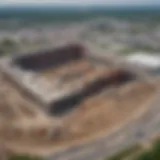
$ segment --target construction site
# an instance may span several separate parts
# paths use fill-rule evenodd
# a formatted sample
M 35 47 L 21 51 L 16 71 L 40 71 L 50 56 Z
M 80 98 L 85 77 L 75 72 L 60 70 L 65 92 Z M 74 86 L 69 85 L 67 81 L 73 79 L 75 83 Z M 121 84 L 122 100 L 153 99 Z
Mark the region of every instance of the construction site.
M 33 53 L 27 53 L 14 56 L 9 56 L 1 58 L 0 63 L 0 81 L 1 85 L 0 92 L 1 99 L 0 100 L 0 117 L 1 121 L 0 126 L 0 138 L 9 146 L 17 151 L 22 149 L 24 152 L 29 152 L 30 145 L 34 146 L 55 148 L 86 139 L 92 136 L 97 136 L 102 132 L 108 132 L 113 128 L 120 125 L 141 109 L 147 106 L 147 101 L 155 94 L 158 89 L 158 82 L 153 83 L 134 70 L 129 67 L 121 65 L 119 66 L 114 63 L 114 60 L 94 57 L 83 45 L 75 44 L 71 44 L 50 50 Z M 23 150 L 22 145 L 27 147 Z

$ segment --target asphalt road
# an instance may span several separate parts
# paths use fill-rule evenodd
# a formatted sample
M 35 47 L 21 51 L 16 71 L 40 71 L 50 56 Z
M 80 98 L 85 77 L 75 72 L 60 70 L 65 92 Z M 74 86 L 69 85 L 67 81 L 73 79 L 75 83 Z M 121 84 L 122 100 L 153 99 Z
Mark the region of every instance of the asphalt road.
M 125 148 L 135 144 L 140 140 L 146 140 L 152 136 L 152 135 L 160 132 L 160 98 L 154 102 L 154 103 L 152 107 L 142 116 L 136 120 L 124 126 L 117 131 L 110 135 L 91 142 L 86 144 L 73 147 L 61 152 L 55 154 L 47 159 L 48 160 L 97 160 L 102 159 L 107 156 L 107 157 Z

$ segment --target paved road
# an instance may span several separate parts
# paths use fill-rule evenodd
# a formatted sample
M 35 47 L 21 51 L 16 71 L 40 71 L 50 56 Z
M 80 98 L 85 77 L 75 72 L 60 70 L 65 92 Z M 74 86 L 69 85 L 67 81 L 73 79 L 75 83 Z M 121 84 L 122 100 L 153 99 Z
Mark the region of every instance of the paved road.
M 107 156 L 109 156 L 117 152 L 121 149 L 125 148 L 136 143 L 138 141 L 147 139 L 152 135 L 160 132 L 160 97 L 147 112 L 142 116 L 138 119 L 123 127 L 116 132 L 110 135 L 91 142 L 87 144 L 82 145 L 72 148 L 66 150 L 62 152 L 54 154 L 52 157 L 48 158 L 48 160 L 97 160 L 102 159 Z

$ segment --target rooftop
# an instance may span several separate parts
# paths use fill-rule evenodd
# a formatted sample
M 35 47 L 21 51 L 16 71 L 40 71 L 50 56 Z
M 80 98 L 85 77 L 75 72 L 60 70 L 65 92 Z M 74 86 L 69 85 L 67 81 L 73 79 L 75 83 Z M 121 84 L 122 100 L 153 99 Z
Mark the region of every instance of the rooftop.
M 160 56 L 158 55 L 154 55 L 143 53 L 135 53 L 135 54 L 127 56 L 127 61 L 133 64 L 135 64 L 149 68 L 153 69 L 160 68 Z

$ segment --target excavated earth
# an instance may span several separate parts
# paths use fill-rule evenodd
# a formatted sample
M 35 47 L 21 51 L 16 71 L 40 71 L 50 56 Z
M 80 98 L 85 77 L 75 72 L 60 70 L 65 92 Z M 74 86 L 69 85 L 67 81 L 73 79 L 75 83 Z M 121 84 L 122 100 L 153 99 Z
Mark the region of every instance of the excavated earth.
M 17 89 L 2 78 L 1 79 L 1 85 L 3 86 L 0 90 L 1 94 L 0 117 L 1 121 L 0 126 L 0 136 L 3 141 L 5 141 L 9 148 L 13 151 L 20 151 L 28 153 L 33 152 L 29 146 L 33 145 L 33 146 L 46 149 L 49 147 L 50 149 L 53 148 L 53 150 L 58 147 L 71 144 L 75 141 L 85 139 L 90 136 L 97 135 L 102 131 L 109 132 L 113 128 L 118 125 L 120 125 L 127 120 L 134 114 L 144 107 L 145 107 L 144 103 L 154 94 L 156 90 L 156 86 L 147 83 L 141 82 L 134 82 L 123 85 L 117 88 L 111 88 L 107 91 L 105 90 L 99 94 L 90 97 L 79 103 L 77 107 L 71 112 L 59 117 L 49 116 L 39 109 L 39 106 L 36 105 L 29 100 L 26 99 Z M 23 151 L 23 146 L 27 147 Z
M 22 151 L 28 153 L 30 153 L 37 149 L 43 148 L 43 152 L 49 148 L 55 150 L 55 148 L 60 147 L 67 146 L 76 142 L 86 140 L 93 136 L 97 137 L 102 132 L 109 133 L 115 126 L 119 126 L 123 123 L 127 121 L 136 113 L 147 106 L 146 103 L 156 92 L 158 88 L 157 85 L 143 79 L 138 78 L 136 75 L 125 69 L 101 65 L 95 65 L 83 58 L 78 59 L 80 55 L 78 51 L 78 54 L 73 61 L 69 61 L 63 57 L 64 65 L 53 66 L 42 71 L 43 56 L 39 60 L 39 66 L 35 65 L 36 59 L 33 58 L 33 63 L 30 64 L 30 60 L 24 61 L 21 65 L 24 69 L 28 68 L 33 69 L 51 82 L 58 81 L 58 83 L 55 83 L 58 90 L 68 90 L 68 95 L 50 103 L 48 107 L 48 112 L 44 111 L 41 106 L 25 95 L 19 87 L 6 78 L 5 74 L 0 74 L 0 138 L 7 146 L 11 150 L 15 152 Z M 16 62 L 20 64 L 23 59 Z M 57 58 L 61 59 L 57 53 Z M 69 51 L 66 53 L 70 55 Z M 49 62 L 52 63 L 51 59 Z M 35 146 L 31 148 L 30 146 Z

